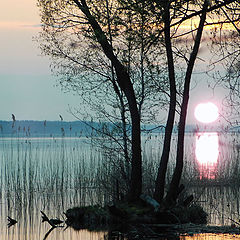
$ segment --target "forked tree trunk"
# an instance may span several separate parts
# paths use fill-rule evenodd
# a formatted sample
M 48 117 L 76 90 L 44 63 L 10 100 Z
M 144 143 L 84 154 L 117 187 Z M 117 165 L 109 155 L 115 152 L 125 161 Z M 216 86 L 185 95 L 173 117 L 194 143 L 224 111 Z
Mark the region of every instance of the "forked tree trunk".
M 170 103 L 167 121 L 164 138 L 163 151 L 161 157 L 160 165 L 159 165 L 157 177 L 155 185 L 154 199 L 160 202 L 162 201 L 164 194 L 166 174 L 169 157 L 171 141 L 172 132 L 174 124 L 175 113 L 176 103 L 176 92 L 175 75 L 174 68 L 173 53 L 171 44 L 170 27 L 170 21 L 169 2 L 167 2 L 166 5 L 165 9 L 165 13 L 163 17 L 164 21 L 164 28 L 165 42 L 167 57 L 168 70 L 170 89 Z
M 195 62 L 198 52 L 199 49 L 202 36 L 204 25 L 206 18 L 206 14 L 208 6 L 208 2 L 209 1 L 205 0 L 203 7 L 203 11 L 201 17 L 200 15 L 200 20 L 192 52 L 191 53 L 186 72 L 185 79 L 183 96 L 183 100 L 181 106 L 180 118 L 179 123 L 178 136 L 177 151 L 176 162 L 176 166 L 174 172 L 166 198 L 166 203 L 170 205 L 170 204 L 175 203 L 177 196 L 180 181 L 182 173 L 183 166 L 184 146 L 185 131 L 185 127 L 189 96 L 190 85 L 192 73 Z

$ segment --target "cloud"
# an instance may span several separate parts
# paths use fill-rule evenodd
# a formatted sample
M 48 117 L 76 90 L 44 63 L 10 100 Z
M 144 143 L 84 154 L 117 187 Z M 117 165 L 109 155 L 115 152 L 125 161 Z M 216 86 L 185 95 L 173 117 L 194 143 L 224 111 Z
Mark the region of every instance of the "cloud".
M 33 28 L 40 28 L 44 25 L 42 24 L 25 24 L 23 25 L 19 25 L 20 27 Z
M 12 21 L 14 22 L 0 22 L 0 29 L 15 29 L 28 28 L 37 29 L 35 28 L 39 28 L 43 25 L 29 22 L 18 22 Z

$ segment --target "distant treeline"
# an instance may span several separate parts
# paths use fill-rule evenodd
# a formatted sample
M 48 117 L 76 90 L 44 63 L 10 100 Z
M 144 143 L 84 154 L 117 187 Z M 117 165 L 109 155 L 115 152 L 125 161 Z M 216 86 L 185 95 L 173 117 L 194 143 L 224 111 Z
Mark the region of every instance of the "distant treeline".
M 0 135 L 3 137 L 63 137 L 61 136 L 70 137 L 75 137 L 90 136 L 92 135 L 97 136 L 102 131 L 108 131 L 113 134 L 117 135 L 118 133 L 117 128 L 118 124 L 107 123 L 105 122 L 101 123 L 88 121 L 74 121 L 70 122 L 60 121 L 38 121 L 22 120 L 17 121 L 0 121 Z M 143 131 L 147 133 L 151 132 L 155 133 L 159 133 L 164 131 L 164 126 L 148 125 L 143 125 Z M 129 125 L 129 131 L 131 130 Z
M 61 136 L 70 137 L 74 137 L 97 136 L 101 136 L 101 131 L 106 131 L 113 135 L 121 135 L 119 129 L 120 123 L 95 122 L 89 121 L 74 121 L 70 122 L 60 121 L 39 121 L 22 120 L 18 121 L 0 121 L 0 136 L 3 137 L 63 137 Z M 186 125 L 186 132 L 197 132 L 218 131 L 220 130 L 213 127 L 204 126 L 200 127 L 195 125 Z M 156 125 L 143 125 L 142 128 L 143 133 L 163 133 L 165 129 L 163 125 L 160 126 Z M 236 127 L 234 128 L 230 128 L 226 131 L 235 132 L 240 132 L 240 127 Z M 174 133 L 178 132 L 177 131 L 177 126 L 174 127 Z M 131 126 L 127 127 L 130 134 L 131 129 Z
M 24 137 L 59 137 L 63 136 L 70 137 L 79 137 L 89 135 L 92 131 L 92 127 L 94 128 L 98 127 L 98 124 L 94 122 L 86 122 L 74 121 L 70 122 L 60 121 L 39 121 L 23 120 L 18 121 L 0 121 L 0 132 L 3 137 L 9 137 L 13 136 Z

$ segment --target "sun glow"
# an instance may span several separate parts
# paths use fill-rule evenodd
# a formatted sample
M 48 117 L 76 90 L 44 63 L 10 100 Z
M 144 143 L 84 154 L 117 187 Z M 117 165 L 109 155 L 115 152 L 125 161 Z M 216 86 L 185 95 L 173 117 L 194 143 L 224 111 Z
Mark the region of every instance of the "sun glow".
M 196 142 L 195 153 L 198 165 L 199 171 L 199 175 L 200 179 L 215 179 L 217 172 L 217 166 L 219 154 L 219 149 L 218 134 L 215 132 L 205 132 L 201 133 L 197 133 L 196 138 Z
M 219 152 L 218 134 L 210 132 L 211 133 L 205 132 L 207 133 L 198 133 L 196 137 L 196 147 L 195 151 L 196 157 L 199 163 L 204 164 L 210 164 L 217 163 Z
M 196 106 L 194 114 L 196 119 L 200 122 L 205 123 L 210 123 L 216 121 L 219 115 L 218 108 L 216 105 L 211 102 L 206 102 L 208 103 L 201 103 Z

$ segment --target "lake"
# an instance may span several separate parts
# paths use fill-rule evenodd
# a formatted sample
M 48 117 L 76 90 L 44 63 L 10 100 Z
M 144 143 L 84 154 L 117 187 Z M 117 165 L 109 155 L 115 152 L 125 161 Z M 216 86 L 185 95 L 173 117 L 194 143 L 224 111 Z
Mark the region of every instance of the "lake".
M 11 239 L 43 239 L 51 227 L 46 222 L 42 223 L 40 210 L 44 211 L 49 217 L 64 219 L 63 212 L 72 207 L 94 204 L 104 204 L 112 201 L 111 189 L 101 189 L 97 183 L 101 180 L 103 184 L 109 181 L 108 171 L 109 171 L 106 159 L 94 141 L 86 137 L 74 138 L 61 137 L 57 138 L 23 138 L 14 136 L 9 138 L 0 137 L 0 209 L 1 213 L 0 220 L 0 240 Z M 240 200 L 239 196 L 240 180 L 240 169 L 239 162 L 240 140 L 239 135 L 234 133 L 224 134 L 213 132 L 206 133 L 190 133 L 186 134 L 185 155 L 185 163 L 182 181 L 186 187 L 186 195 L 193 193 L 197 204 L 201 205 L 209 214 L 209 224 L 216 225 L 229 225 L 239 220 L 239 210 Z M 154 179 L 160 156 L 163 139 L 162 133 L 143 136 L 143 150 L 144 170 L 151 174 L 145 174 L 144 178 L 147 183 L 144 187 L 150 194 L 152 190 L 150 186 Z M 90 232 L 86 230 L 78 231 L 64 227 L 55 229 L 50 233 L 47 239 L 62 239 L 66 240 L 85 239 L 107 239 L 107 232 Z M 170 165 L 167 178 L 169 180 L 174 166 L 175 153 L 173 150 L 170 155 Z M 215 238 L 207 238 L 207 235 L 195 236 L 189 237 L 181 235 L 180 239 L 228 239 L 219 237 Z M 7 228 L 7 216 L 17 219 L 18 223 L 11 227 Z M 173 136 L 172 149 L 176 149 L 176 142 L 177 136 Z M 231 240 L 233 236 L 229 236 Z

